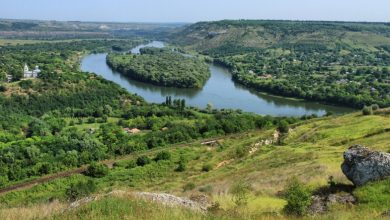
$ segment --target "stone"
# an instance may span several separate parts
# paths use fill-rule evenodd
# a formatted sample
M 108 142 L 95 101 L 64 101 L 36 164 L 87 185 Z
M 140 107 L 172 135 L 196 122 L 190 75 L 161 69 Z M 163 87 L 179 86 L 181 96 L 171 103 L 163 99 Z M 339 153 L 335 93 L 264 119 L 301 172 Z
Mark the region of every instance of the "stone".
M 353 182 L 355 186 L 361 186 L 369 182 L 380 180 L 385 178 L 390 177 L 390 154 L 385 152 L 371 151 L 366 147 L 358 145 L 354 145 L 347 150 L 344 154 L 344 161 L 341 168 L 346 177 Z
M 313 215 L 322 214 L 326 213 L 331 205 L 336 204 L 352 205 L 356 203 L 356 198 L 350 193 L 338 193 L 336 194 L 315 195 L 312 197 L 312 201 L 311 204 L 308 209 L 309 210 L 309 214 Z

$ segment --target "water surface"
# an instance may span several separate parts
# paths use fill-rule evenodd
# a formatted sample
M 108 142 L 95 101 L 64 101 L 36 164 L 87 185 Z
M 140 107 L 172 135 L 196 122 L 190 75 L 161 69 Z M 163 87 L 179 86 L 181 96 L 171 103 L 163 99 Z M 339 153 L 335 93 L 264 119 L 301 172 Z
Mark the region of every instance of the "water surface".
M 205 108 L 209 102 L 215 108 L 220 108 L 240 109 L 246 112 L 252 112 L 264 115 L 283 116 L 297 116 L 315 114 L 320 116 L 325 114 L 329 111 L 337 114 L 351 112 L 352 109 L 341 107 L 325 105 L 318 103 L 292 99 L 276 96 L 260 93 L 244 87 L 232 81 L 231 73 L 226 68 L 213 64 L 209 64 L 211 73 L 211 76 L 202 89 L 194 89 L 172 88 L 157 86 L 133 80 L 119 73 L 112 70 L 106 63 L 106 58 L 107 54 L 92 54 L 83 58 L 81 66 L 82 71 L 93 72 L 105 78 L 118 84 L 131 93 L 135 93 L 143 97 L 146 101 L 156 103 L 161 103 L 165 101 L 166 96 L 171 96 L 176 99 L 186 99 L 187 105 L 193 106 L 201 108 Z M 131 53 L 139 53 L 139 49 L 146 46 L 164 47 L 164 43 L 155 41 L 149 44 L 139 46 L 133 49 Z

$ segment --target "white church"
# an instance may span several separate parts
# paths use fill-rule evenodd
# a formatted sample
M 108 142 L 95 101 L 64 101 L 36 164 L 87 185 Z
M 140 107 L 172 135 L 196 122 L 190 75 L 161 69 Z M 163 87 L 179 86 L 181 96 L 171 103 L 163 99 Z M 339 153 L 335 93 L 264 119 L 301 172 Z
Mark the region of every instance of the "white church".
M 25 64 L 24 69 L 24 78 L 37 78 L 41 72 L 41 71 L 38 66 L 35 66 L 35 69 L 31 71 L 30 71 L 28 66 L 26 65 L 28 64 Z

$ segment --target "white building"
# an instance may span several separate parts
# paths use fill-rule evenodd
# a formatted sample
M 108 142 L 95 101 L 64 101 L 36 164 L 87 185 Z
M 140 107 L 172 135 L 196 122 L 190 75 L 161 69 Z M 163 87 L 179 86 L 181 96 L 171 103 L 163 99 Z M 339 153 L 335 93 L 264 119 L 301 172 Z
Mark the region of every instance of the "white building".
M 38 74 L 42 72 L 41 71 L 38 66 L 35 66 L 35 69 L 31 71 L 30 71 L 28 66 L 26 65 L 28 64 L 25 64 L 24 69 L 24 78 L 36 78 L 40 75 Z

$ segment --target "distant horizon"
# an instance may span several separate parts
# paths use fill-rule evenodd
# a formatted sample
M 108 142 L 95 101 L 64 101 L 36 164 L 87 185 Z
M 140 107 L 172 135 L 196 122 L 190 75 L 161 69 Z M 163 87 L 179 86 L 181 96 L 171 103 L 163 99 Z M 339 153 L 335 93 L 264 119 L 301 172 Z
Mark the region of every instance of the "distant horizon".
M 386 0 L 314 0 L 275 0 L 271 1 L 263 0 L 188 0 L 184 1 L 180 0 L 113 0 L 109 1 L 105 0 L 82 0 L 84 1 L 70 0 L 65 1 L 57 0 L 36 0 L 32 1 L 18 0 L 2 0 L 2 7 L 0 7 L 0 15 L 7 19 L 38 20 L 74 21 L 93 22 L 140 23 L 192 23 L 204 21 L 235 20 L 245 19 L 246 20 L 277 20 L 322 21 L 361 22 L 375 22 L 386 23 L 390 22 L 390 1 Z
M 118 23 L 129 24 L 133 23 L 138 24 L 136 23 L 143 24 L 193 24 L 203 22 L 207 22 L 230 21 L 237 21 L 241 20 L 254 21 L 282 21 L 305 22 L 323 22 L 356 23 L 390 23 L 390 21 L 368 21 L 360 20 L 362 21 L 342 20 L 303 20 L 281 19 L 248 19 L 242 18 L 232 19 L 226 18 L 228 19 L 212 20 L 203 20 L 191 22 L 179 21 L 169 21 L 165 22 L 153 21 L 115 21 L 85 20 L 66 20 L 48 19 L 44 19 L 22 18 L 10 18 L 0 17 L 0 20 L 26 21 L 44 21 L 51 22 L 49 21 L 62 22 L 71 22 L 94 23 Z

